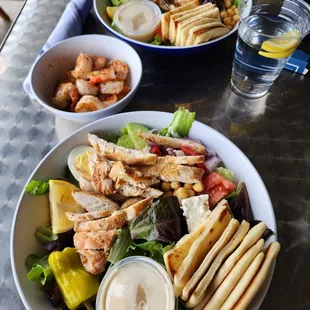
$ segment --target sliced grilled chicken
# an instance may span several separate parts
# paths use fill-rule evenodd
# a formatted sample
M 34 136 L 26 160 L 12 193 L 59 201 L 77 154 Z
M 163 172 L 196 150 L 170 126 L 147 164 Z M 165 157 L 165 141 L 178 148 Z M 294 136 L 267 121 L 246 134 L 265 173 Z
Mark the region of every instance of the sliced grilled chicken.
M 145 189 L 143 189 L 133 186 L 122 180 L 117 180 L 115 183 L 115 187 L 119 193 L 127 197 L 134 197 L 141 196 L 147 198 L 145 197 L 150 197 L 157 198 L 163 194 L 163 192 L 159 190 L 150 187 Z
M 107 261 L 108 253 L 103 250 L 78 250 L 76 251 L 80 254 L 80 258 L 83 265 L 86 271 L 94 275 L 96 275 L 101 273 L 105 270 L 105 266 Z
M 199 168 L 179 165 L 169 164 L 156 164 L 152 166 L 143 167 L 139 167 L 139 170 L 147 174 L 152 175 L 159 178 L 164 181 L 168 182 L 177 181 L 184 183 L 195 183 L 200 182 L 204 173 L 204 170 Z
M 111 216 L 102 219 L 85 222 L 75 222 L 74 229 L 76 232 L 85 231 L 89 231 L 110 230 L 120 228 L 128 222 L 136 217 L 149 205 L 153 198 L 147 198 L 142 200 L 131 206 L 125 209 L 113 212 Z
M 115 230 L 109 230 L 107 231 L 86 231 L 75 233 L 74 238 L 74 245 L 76 249 L 81 250 L 85 249 L 86 250 L 92 249 L 93 250 L 104 250 L 105 252 L 109 252 L 117 236 L 117 231 Z
M 80 188 L 81 190 L 87 192 L 96 192 L 96 190 L 93 185 L 91 181 L 86 179 L 82 177 L 81 176 L 79 182 Z
M 144 199 L 141 197 L 133 197 L 135 198 L 130 198 L 126 200 L 126 201 L 122 203 L 121 208 L 121 209 L 125 209 L 130 206 Z
M 92 177 L 92 184 L 97 191 L 105 195 L 109 195 L 115 193 L 114 183 L 112 179 L 109 177 L 109 173 L 112 166 L 109 161 L 104 158 L 99 158 L 101 157 L 97 156 L 96 164 L 91 167 Z
M 143 189 L 145 189 L 151 186 L 160 182 L 158 179 L 154 177 L 143 173 L 122 163 L 122 162 L 119 161 L 114 163 L 109 174 L 109 176 L 113 181 L 122 180 L 133 186 Z
M 166 155 L 168 156 L 158 157 L 157 162 L 159 164 L 166 164 L 185 165 L 194 165 L 200 163 L 204 163 L 205 157 L 204 155 L 192 156 L 172 156 Z
M 95 211 L 84 213 L 76 213 L 66 212 L 65 214 L 68 219 L 74 222 L 76 221 L 78 222 L 87 221 L 91 220 L 98 219 L 109 216 L 112 212 L 111 210 L 108 210 L 104 211 Z
M 174 148 L 180 149 L 182 147 L 180 146 L 185 146 L 189 147 L 198 154 L 205 154 L 206 150 L 206 148 L 202 145 L 196 142 L 189 140 L 182 139 L 176 138 L 172 138 L 158 135 L 149 133 L 145 133 L 139 132 L 139 137 L 146 140 L 151 142 L 169 147 Z
M 77 202 L 81 205 L 88 211 L 90 212 L 95 211 L 112 211 L 112 212 L 119 209 L 119 205 L 110 199 L 102 195 L 100 195 L 93 193 L 76 190 L 72 192 L 72 195 L 76 201 Z
M 97 137 L 96 135 L 92 134 L 88 134 L 88 139 L 90 143 L 93 147 L 95 149 L 96 153 L 107 158 L 108 159 L 116 161 L 120 161 L 128 165 L 151 165 L 157 162 L 157 155 L 138 150 L 134 150 L 125 148 L 106 141 Z

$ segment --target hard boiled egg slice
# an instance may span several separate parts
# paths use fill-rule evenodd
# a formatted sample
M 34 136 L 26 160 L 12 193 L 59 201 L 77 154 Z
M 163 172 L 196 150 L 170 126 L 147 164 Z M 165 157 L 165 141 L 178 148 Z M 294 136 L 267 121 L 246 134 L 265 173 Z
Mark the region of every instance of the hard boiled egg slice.
M 82 145 L 76 147 L 72 149 L 68 157 L 68 166 L 70 171 L 75 178 L 79 181 L 81 176 L 85 175 L 90 177 L 89 163 L 89 159 L 91 155 L 95 152 L 93 148 L 89 146 Z

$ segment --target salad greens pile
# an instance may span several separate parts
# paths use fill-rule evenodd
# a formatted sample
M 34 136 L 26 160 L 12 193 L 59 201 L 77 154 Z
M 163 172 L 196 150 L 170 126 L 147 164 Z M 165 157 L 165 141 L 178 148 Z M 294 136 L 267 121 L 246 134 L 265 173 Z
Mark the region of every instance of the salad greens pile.
M 177 197 L 176 196 L 162 198 L 154 202 L 126 226 L 120 229 L 118 233 L 118 237 L 110 251 L 108 259 L 113 264 L 126 257 L 136 255 L 149 256 L 163 265 L 163 254 L 173 246 L 174 242 L 178 241 L 185 233 L 185 231 L 182 227 L 182 212 Z
M 25 188 L 25 191 L 34 196 L 43 195 L 47 193 L 49 189 L 49 182 L 39 181 L 35 180 L 31 180 L 27 185 Z

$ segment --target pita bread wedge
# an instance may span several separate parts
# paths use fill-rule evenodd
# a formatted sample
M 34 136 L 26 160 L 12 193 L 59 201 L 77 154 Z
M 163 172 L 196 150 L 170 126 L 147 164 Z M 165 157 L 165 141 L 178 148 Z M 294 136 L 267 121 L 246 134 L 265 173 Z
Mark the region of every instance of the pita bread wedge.
M 220 204 L 219 203 L 209 216 L 210 218 L 205 228 L 202 233 L 196 241 L 192 245 L 188 254 L 179 267 L 174 276 L 174 285 L 176 296 L 180 296 L 184 287 L 194 273 L 196 271 L 206 255 L 217 241 L 220 237 L 232 218 L 230 209 L 229 209 L 227 201 L 223 200 Z
M 186 46 L 189 46 L 194 45 L 196 38 L 200 35 L 204 33 L 209 32 L 214 29 L 219 28 L 226 28 L 225 25 L 220 22 L 214 22 L 204 25 L 196 26 L 190 29 L 188 33 L 188 36 L 186 42 Z
M 193 9 L 184 11 L 182 12 L 171 15 L 170 19 L 169 28 L 169 38 L 170 42 L 174 43 L 175 42 L 177 27 L 178 29 L 178 23 L 181 21 L 185 20 L 198 14 L 204 11 L 208 11 L 215 6 L 209 2 L 209 3 L 202 5 L 199 6 Z
M 280 245 L 278 242 L 274 242 L 270 244 L 265 253 L 265 257 L 263 262 L 260 268 L 254 278 L 251 282 L 249 286 L 243 295 L 237 303 L 233 309 L 234 310 L 242 310 L 247 309 L 248 306 L 262 285 L 267 277 L 268 273 L 269 270 L 272 265 L 273 262 L 277 256 L 280 250 Z
M 242 241 L 248 232 L 250 228 L 250 224 L 244 220 L 240 225 L 237 231 L 229 242 L 219 253 L 209 269 L 199 283 L 194 292 L 191 296 L 189 300 L 185 305 L 190 308 L 195 307 L 194 310 L 201 310 L 207 302 L 204 298 L 208 287 L 214 276 L 222 264 L 225 259 L 233 252 Z
M 220 238 L 215 244 L 205 258 L 201 264 L 198 269 L 187 283 L 184 288 L 182 292 L 182 300 L 188 300 L 190 295 L 194 290 L 199 281 L 203 276 L 206 272 L 213 261 L 224 246 L 230 241 L 232 237 L 239 227 L 239 223 L 236 219 L 232 219 Z
M 202 310 L 218 310 L 224 302 L 230 293 L 246 270 L 256 256 L 262 249 L 264 245 L 264 241 L 265 240 L 261 239 L 247 251 L 236 264 L 215 292 L 212 297 L 207 304 Z
M 262 262 L 264 258 L 264 253 L 262 252 L 257 255 L 248 268 L 239 281 L 235 287 L 231 292 L 228 297 L 225 301 L 220 308 L 220 310 L 231 310 L 243 294 L 247 288 L 254 277 Z
M 208 217 L 203 224 L 200 225 L 194 230 L 189 234 L 184 235 L 176 244 L 171 250 L 167 251 L 164 255 L 164 260 L 166 268 L 167 271 L 172 280 L 173 280 L 174 275 L 177 270 L 187 255 L 191 247 L 194 242 L 201 234 L 206 226 L 207 221 L 208 222 L 209 218 L 210 217 Z
M 219 27 L 210 30 L 209 31 L 207 27 L 206 30 L 207 31 L 201 30 L 198 35 L 195 32 L 196 38 L 194 42 L 194 45 L 196 45 L 207 42 L 214 39 L 218 38 L 226 34 L 230 31 L 228 28 L 224 27 Z
M 185 45 L 189 30 L 193 27 L 213 22 L 217 22 L 217 19 L 213 18 L 204 17 L 204 13 L 198 15 L 181 22 L 178 24 L 176 37 L 175 44 L 177 46 L 183 46 Z
M 188 10 L 192 9 L 199 6 L 200 4 L 199 0 L 194 0 L 182 6 L 172 10 L 166 13 L 162 14 L 161 18 L 161 22 L 162 38 L 164 41 L 168 40 L 169 36 L 169 29 L 170 19 L 171 15 Z
M 203 302 L 207 303 L 213 294 L 234 266 L 239 260 L 245 252 L 259 240 L 263 234 L 267 226 L 261 221 L 260 223 L 256 225 L 250 230 L 241 243 L 237 249 L 229 256 L 225 262 L 218 271 L 207 289 L 205 297 L 203 298 Z M 199 284 L 196 290 L 199 290 Z

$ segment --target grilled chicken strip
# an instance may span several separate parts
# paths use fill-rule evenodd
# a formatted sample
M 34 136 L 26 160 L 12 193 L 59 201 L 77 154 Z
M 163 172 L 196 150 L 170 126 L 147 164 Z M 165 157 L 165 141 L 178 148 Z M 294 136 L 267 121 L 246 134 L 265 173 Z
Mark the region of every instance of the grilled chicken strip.
M 129 184 L 136 187 L 143 189 L 145 189 L 151 186 L 160 182 L 158 179 L 152 176 L 143 174 L 142 172 L 135 170 L 135 169 L 128 166 L 119 161 L 114 163 L 109 174 L 109 177 L 114 181 L 120 180 L 125 181 Z
M 114 228 L 114 230 L 102 231 L 86 231 L 75 233 L 74 238 L 74 245 L 76 249 L 81 250 L 90 250 L 88 249 L 97 250 L 104 250 L 106 253 L 109 252 L 117 236 L 117 232 Z
M 79 182 L 80 188 L 81 190 L 87 192 L 96 192 L 96 190 L 93 185 L 91 181 L 86 179 L 82 177 L 81 176 Z
M 179 165 L 169 164 L 156 164 L 152 166 L 143 167 L 139 167 L 139 170 L 147 174 L 152 175 L 159 178 L 164 181 L 168 182 L 177 181 L 184 183 L 196 183 L 201 182 L 202 177 L 204 173 L 204 170 L 199 168 Z
M 77 222 L 88 221 L 96 219 L 98 219 L 109 216 L 112 212 L 111 210 L 108 210 L 104 211 L 95 211 L 84 213 L 76 213 L 66 212 L 65 214 L 68 219 L 74 222 L 77 221 Z
M 168 156 L 158 157 L 157 162 L 159 164 L 166 164 L 185 165 L 194 165 L 200 163 L 204 163 L 205 157 L 204 155 L 192 156 L 172 156 L 166 155 Z
M 93 147 L 95 149 L 96 153 L 109 159 L 115 161 L 120 161 L 128 165 L 151 165 L 157 162 L 157 155 L 149 153 L 144 152 L 139 150 L 134 150 L 125 148 L 106 141 L 97 137 L 96 135 L 92 134 L 88 134 L 88 139 L 90 143 Z
M 112 165 L 107 159 L 97 156 L 97 158 L 95 164 L 93 162 L 91 158 L 90 168 L 92 176 L 92 184 L 97 191 L 105 195 L 109 195 L 115 193 L 114 184 L 113 180 L 109 177 L 109 173 L 112 167 Z
M 182 139 L 176 138 L 172 138 L 158 135 L 149 133 L 143 133 L 141 132 L 137 135 L 139 135 L 139 137 L 143 139 L 151 142 L 169 147 L 174 148 L 180 149 L 182 145 L 183 146 L 189 147 L 199 155 L 199 154 L 203 155 L 206 151 L 206 148 L 202 145 L 196 142 L 189 140 Z
M 76 190 L 72 192 L 72 195 L 77 203 L 78 203 L 88 211 L 90 212 L 95 211 L 110 211 L 112 212 L 119 209 L 119 205 L 110 199 L 102 195 L 100 195 L 93 193 Z
M 136 203 L 125 209 L 113 212 L 111 216 L 102 219 L 85 222 L 75 222 L 74 229 L 76 232 L 85 231 L 91 231 L 110 230 L 120 228 L 126 224 L 129 221 L 133 219 L 139 215 L 145 208 L 149 206 L 149 205 L 153 198 L 147 198 Z
M 80 258 L 83 265 L 86 271 L 94 275 L 96 275 L 102 273 L 105 269 L 105 267 L 109 253 L 108 253 L 103 250 L 78 250 L 76 251 L 80 254 Z
M 122 203 L 121 208 L 121 209 L 125 209 L 130 206 L 144 199 L 141 197 L 133 197 L 135 198 L 130 198 L 126 200 L 126 201 Z
M 119 193 L 127 197 L 134 197 L 141 196 L 147 198 L 145 197 L 150 197 L 157 198 L 163 194 L 163 192 L 157 189 L 151 188 L 151 187 L 144 189 L 143 189 L 133 186 L 122 180 L 117 180 L 115 183 L 115 187 Z

